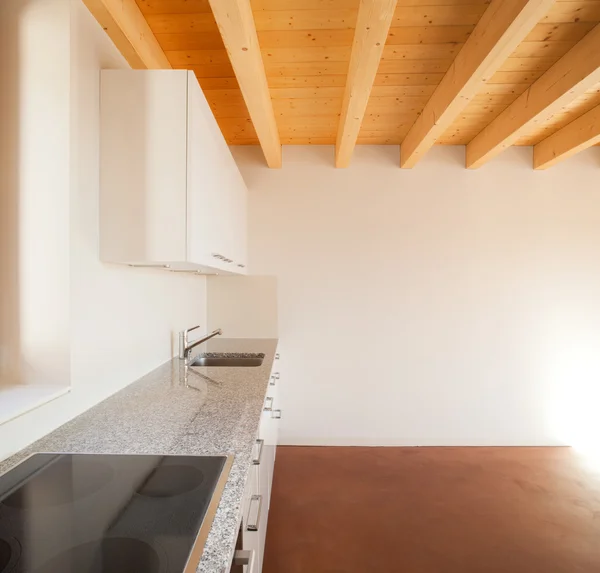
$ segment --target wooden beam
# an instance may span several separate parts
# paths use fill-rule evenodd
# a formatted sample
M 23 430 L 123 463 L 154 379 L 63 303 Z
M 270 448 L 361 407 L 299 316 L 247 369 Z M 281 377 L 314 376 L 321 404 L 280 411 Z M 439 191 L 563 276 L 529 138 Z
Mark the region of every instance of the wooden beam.
M 396 6 L 398 0 L 361 0 L 360 2 L 344 96 L 342 102 L 342 109 L 337 134 L 335 159 L 336 167 L 348 167 L 354 149 L 383 51 Z
M 585 149 L 600 143 L 600 104 L 534 146 L 534 169 L 545 169 Z
M 85 5 L 103 28 L 133 69 L 171 69 L 170 64 L 139 8 L 134 0 L 83 0 Z
M 533 125 L 540 125 L 566 105 L 592 87 L 600 81 L 600 25 L 596 25 L 591 31 L 522 94 L 467 145 L 466 164 L 468 168 L 477 168 L 510 146 Z
M 251 7 L 250 0 L 209 0 L 213 13 L 221 34 L 250 116 L 268 165 L 272 168 L 281 168 L 281 145 L 267 81 Z
M 554 0 L 493 0 L 490 4 L 442 80 L 401 144 L 401 168 L 412 168 L 445 132 L 481 89 L 483 84 L 495 73 L 554 3 Z

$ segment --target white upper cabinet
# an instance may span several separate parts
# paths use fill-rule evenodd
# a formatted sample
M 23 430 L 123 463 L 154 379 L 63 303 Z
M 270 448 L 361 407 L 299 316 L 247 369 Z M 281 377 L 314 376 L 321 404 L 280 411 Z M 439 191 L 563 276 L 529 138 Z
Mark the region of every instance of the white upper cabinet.
M 103 70 L 101 78 L 101 160 L 100 257 L 106 262 L 165 267 L 174 270 L 195 270 L 205 273 L 246 273 L 246 186 L 193 73 L 182 70 Z

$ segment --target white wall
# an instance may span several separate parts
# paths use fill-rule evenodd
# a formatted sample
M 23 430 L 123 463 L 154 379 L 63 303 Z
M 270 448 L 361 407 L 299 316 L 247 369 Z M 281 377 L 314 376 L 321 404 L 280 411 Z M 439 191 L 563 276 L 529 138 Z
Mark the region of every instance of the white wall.
M 65 154 L 70 154 L 68 182 L 61 181 L 59 193 L 69 192 L 70 217 L 64 213 L 53 223 L 69 230 L 66 256 L 70 263 L 68 279 L 70 309 L 61 315 L 69 321 L 70 374 L 71 392 L 29 413 L 0 426 L 0 460 L 20 449 L 164 362 L 176 353 L 175 343 L 177 331 L 193 324 L 206 324 L 206 283 L 203 277 L 170 274 L 163 271 L 106 265 L 99 262 L 98 253 L 99 162 L 98 155 L 99 111 L 99 69 L 105 67 L 125 67 L 125 62 L 102 30 L 79 0 L 10 0 L 16 13 L 52 3 L 57 11 L 63 8 L 71 30 L 70 40 L 71 58 L 65 63 L 70 69 L 70 117 L 68 146 L 45 146 L 49 161 L 61 161 Z M 43 276 L 36 291 L 40 297 L 46 292 Z M 39 314 L 38 321 L 51 320 L 52 312 Z M 11 66 L 16 67 L 20 53 L 14 50 Z M 61 58 L 52 65 L 63 69 L 65 62 Z M 0 252 L 5 253 L 9 246 L 3 241 Z M 33 166 L 24 164 L 22 170 L 30 170 Z M 47 336 L 46 343 L 52 344 L 52 336 Z M 46 71 L 52 78 L 53 66 Z M 53 280 L 52 269 L 47 280 Z
M 479 171 L 464 170 L 464 148 L 434 148 L 414 170 L 398 169 L 399 147 L 357 147 L 350 168 L 335 170 L 332 147 L 285 147 L 282 170 L 268 170 L 257 148 L 232 148 L 249 189 L 250 268 L 253 273 L 277 275 L 279 287 L 279 326 L 286 380 L 282 380 L 282 441 L 295 444 L 451 445 L 514 445 L 575 443 L 597 431 L 600 363 L 600 164 L 598 150 L 590 150 L 543 173 L 531 170 L 531 148 L 511 149 Z
M 222 329 L 224 337 L 231 338 L 278 338 L 278 308 L 277 279 L 272 276 L 222 276 L 212 275 L 207 278 L 207 320 L 208 330 Z
M 4 257 L 8 259 L 2 265 L 2 349 L 1 378 L 7 383 L 21 381 L 56 384 L 69 377 L 69 227 L 63 223 L 69 219 L 69 111 L 70 107 L 69 24 L 69 4 L 63 0 L 13 1 L 0 3 L 0 80 L 2 104 L 0 108 L 0 128 L 2 167 L 2 205 L 0 221 Z

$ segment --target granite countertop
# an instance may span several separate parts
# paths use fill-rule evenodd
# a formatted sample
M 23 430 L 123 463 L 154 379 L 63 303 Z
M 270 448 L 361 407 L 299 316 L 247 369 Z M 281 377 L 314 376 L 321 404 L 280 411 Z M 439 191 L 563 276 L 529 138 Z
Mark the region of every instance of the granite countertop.
M 229 571 L 241 518 L 243 496 L 247 477 L 252 464 L 253 449 L 277 345 L 277 339 L 220 339 L 213 339 L 200 346 L 198 352 L 265 353 L 261 367 L 208 367 L 188 369 L 187 385 L 183 375 L 184 370 L 178 358 L 171 360 L 0 464 L 0 474 L 33 453 L 47 452 L 188 455 L 212 455 L 235 454 L 234 462 L 198 568 L 198 573 L 220 573 Z

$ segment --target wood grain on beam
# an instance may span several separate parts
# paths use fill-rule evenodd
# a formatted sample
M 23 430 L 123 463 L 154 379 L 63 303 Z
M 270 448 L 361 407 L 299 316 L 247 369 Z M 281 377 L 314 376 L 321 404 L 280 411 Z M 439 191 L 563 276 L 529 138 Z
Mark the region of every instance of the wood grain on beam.
M 600 143 L 600 104 L 534 146 L 534 169 L 545 169 L 587 148 Z
M 398 0 L 361 0 L 360 3 L 342 106 L 336 141 L 336 152 L 335 157 L 336 167 L 347 167 L 357 140 L 371 91 L 380 62 L 396 6 Z
M 226 48 L 246 105 L 268 165 L 273 168 L 281 168 L 281 145 L 267 81 L 251 7 L 250 0 L 210 0 L 210 4 Z
M 139 8 L 134 0 L 83 0 L 85 5 L 103 28 L 133 69 L 171 69 L 170 64 Z
M 597 25 L 580 41 L 550 68 L 467 145 L 467 158 L 466 163 L 468 168 L 477 168 L 513 144 L 533 126 L 541 124 L 562 108 L 600 81 L 600 25 Z
M 433 146 L 477 94 L 483 85 L 501 66 L 553 4 L 553 0 L 493 0 L 430 99 L 401 144 L 401 168 L 411 168 Z

